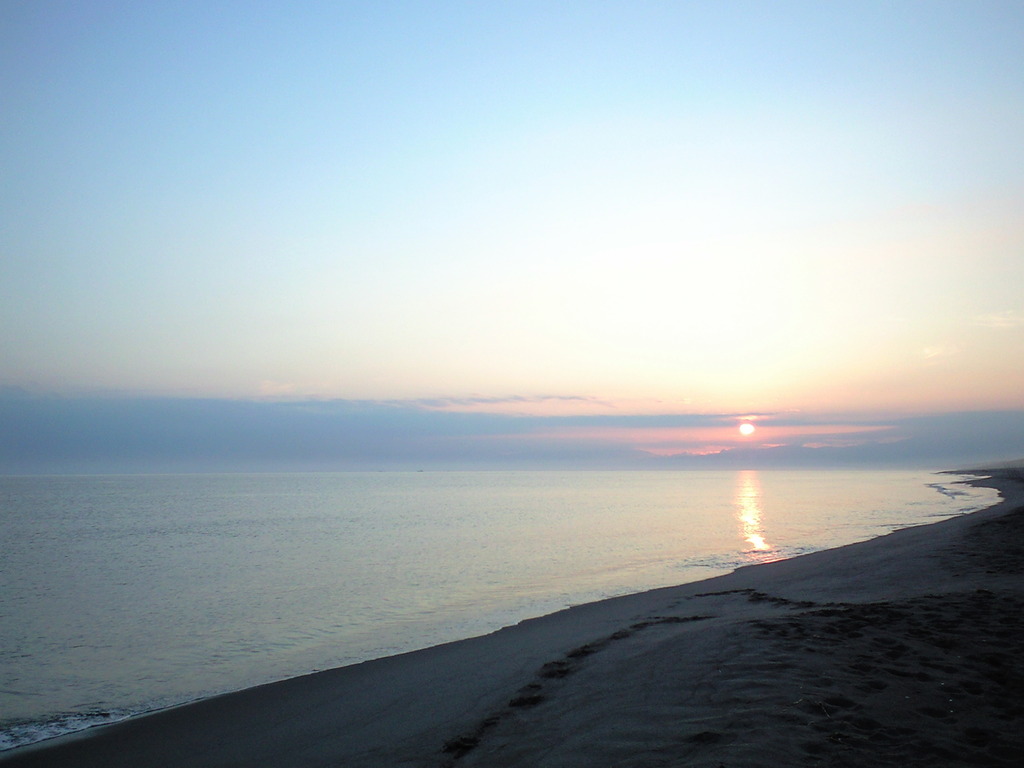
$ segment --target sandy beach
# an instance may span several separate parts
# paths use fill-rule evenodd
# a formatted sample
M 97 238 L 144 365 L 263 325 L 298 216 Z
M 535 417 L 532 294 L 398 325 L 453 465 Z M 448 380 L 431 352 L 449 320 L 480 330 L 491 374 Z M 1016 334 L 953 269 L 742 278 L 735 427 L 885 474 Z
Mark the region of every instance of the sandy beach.
M 0 754 L 3 766 L 189 767 L 220 766 L 417 766 L 624 766 L 1017 766 L 1024 749 L 1024 473 L 1002 468 L 974 481 L 999 488 L 1005 501 L 981 512 L 794 559 L 753 566 L 710 580 L 582 605 L 480 637 L 232 693 Z

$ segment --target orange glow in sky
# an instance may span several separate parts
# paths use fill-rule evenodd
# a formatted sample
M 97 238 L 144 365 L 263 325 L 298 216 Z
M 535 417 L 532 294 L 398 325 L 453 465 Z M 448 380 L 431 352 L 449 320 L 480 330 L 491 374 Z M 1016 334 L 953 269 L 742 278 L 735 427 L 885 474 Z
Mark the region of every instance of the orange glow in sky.
M 770 447 L 813 444 L 818 447 L 836 444 L 850 445 L 864 441 L 896 438 L 879 434 L 892 429 L 884 426 L 847 424 L 829 425 L 773 425 L 765 422 L 748 435 L 737 434 L 737 429 L 732 425 L 693 427 L 570 427 L 526 433 L 522 438 L 541 437 L 545 439 L 627 445 L 641 452 L 660 456 L 683 455 L 701 455 L 739 448 Z

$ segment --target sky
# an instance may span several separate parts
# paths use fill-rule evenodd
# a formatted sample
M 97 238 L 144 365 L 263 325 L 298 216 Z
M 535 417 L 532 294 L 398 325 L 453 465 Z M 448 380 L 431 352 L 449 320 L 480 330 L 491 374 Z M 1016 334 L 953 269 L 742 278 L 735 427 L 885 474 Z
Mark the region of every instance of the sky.
M 1024 455 L 1024 3 L 994 0 L 608 2 L 75 2 L 8 0 L 0 5 L 0 444 L 0 472 L 189 468 L 293 468 L 513 466 L 749 466 L 958 462 Z

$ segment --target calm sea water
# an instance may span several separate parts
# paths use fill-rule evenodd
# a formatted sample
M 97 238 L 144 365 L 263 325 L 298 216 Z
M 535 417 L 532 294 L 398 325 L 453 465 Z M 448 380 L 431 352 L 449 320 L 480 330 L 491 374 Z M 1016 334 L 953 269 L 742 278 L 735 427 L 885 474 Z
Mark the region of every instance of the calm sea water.
M 995 491 L 958 486 L 953 477 L 914 472 L 479 472 L 31 477 L 0 477 L 0 748 L 195 698 L 483 633 L 577 603 L 721 574 L 743 564 L 771 560 L 870 538 L 901 527 L 970 512 L 995 502 Z

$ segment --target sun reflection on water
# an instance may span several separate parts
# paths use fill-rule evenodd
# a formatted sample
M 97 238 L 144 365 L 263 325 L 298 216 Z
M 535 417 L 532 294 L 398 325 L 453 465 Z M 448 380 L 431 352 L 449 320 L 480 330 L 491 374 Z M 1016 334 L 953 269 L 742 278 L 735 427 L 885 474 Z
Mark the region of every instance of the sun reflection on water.
M 752 470 L 746 470 L 738 472 L 735 503 L 741 536 L 750 548 L 743 553 L 752 559 L 760 561 L 769 559 L 774 548 L 766 541 L 763 522 L 762 501 L 762 493 L 758 473 Z

